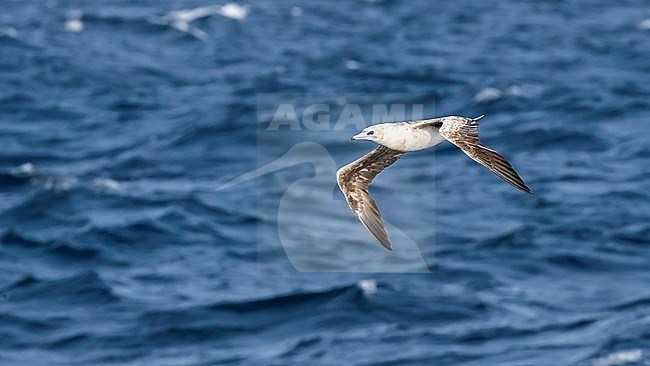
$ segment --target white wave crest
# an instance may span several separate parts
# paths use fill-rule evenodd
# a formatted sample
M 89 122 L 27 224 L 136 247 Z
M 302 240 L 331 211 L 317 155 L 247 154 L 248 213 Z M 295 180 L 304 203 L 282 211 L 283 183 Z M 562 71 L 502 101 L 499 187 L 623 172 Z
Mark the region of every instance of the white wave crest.
M 632 349 L 630 350 L 625 350 L 613 353 L 604 357 L 598 359 L 594 361 L 593 366 L 615 366 L 624 365 L 628 363 L 635 363 L 640 361 L 643 355 L 642 349 Z
M 230 3 L 222 6 L 220 5 L 205 6 L 189 9 L 171 11 L 162 16 L 151 17 L 149 21 L 156 24 L 167 25 L 179 31 L 190 35 L 201 40 L 206 40 L 209 36 L 205 31 L 197 27 L 192 26 L 191 23 L 197 20 L 215 15 L 220 15 L 227 18 L 238 20 L 243 20 L 247 16 L 249 11 L 248 7 L 234 3 Z

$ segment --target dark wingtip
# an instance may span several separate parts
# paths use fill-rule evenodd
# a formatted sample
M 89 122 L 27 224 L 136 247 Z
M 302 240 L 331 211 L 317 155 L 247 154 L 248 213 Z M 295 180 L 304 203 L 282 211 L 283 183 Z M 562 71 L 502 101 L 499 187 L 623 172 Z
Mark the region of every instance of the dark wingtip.
M 393 249 L 391 243 L 388 241 L 385 242 L 381 241 L 378 240 L 382 247 L 383 247 L 389 251 L 393 251 Z
M 531 188 L 527 186 L 523 180 L 522 181 L 522 186 L 517 188 L 531 195 L 534 195 Z

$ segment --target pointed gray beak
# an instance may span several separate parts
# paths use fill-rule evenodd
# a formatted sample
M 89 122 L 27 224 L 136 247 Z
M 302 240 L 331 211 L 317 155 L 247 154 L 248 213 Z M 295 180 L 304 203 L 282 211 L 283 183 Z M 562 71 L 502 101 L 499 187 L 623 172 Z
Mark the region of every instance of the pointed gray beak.
M 363 132 L 351 137 L 350 140 L 350 141 L 361 140 L 366 140 L 368 139 L 364 137 L 367 135 Z

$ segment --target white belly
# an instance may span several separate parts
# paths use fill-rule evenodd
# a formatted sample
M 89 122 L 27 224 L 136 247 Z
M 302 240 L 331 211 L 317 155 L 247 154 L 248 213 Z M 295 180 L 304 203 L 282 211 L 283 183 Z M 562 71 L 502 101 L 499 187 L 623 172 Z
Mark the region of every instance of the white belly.
M 413 128 L 407 125 L 403 125 L 398 129 L 391 133 L 390 141 L 386 141 L 382 142 L 382 145 L 395 150 L 404 151 L 414 151 L 426 149 L 441 143 L 445 139 L 438 133 L 438 129 L 433 127 L 417 128 Z
M 415 134 L 417 137 L 414 142 L 411 151 L 420 150 L 432 147 L 444 141 L 444 139 L 439 133 L 437 128 L 431 127 L 423 128 L 417 129 L 418 133 Z

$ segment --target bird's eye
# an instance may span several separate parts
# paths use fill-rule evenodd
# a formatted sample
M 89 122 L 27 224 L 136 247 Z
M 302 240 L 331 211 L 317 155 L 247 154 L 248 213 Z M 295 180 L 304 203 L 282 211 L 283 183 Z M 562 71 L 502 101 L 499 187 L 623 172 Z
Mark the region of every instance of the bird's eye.
M 366 135 L 374 135 L 374 131 L 370 131 L 366 133 L 368 134 Z

